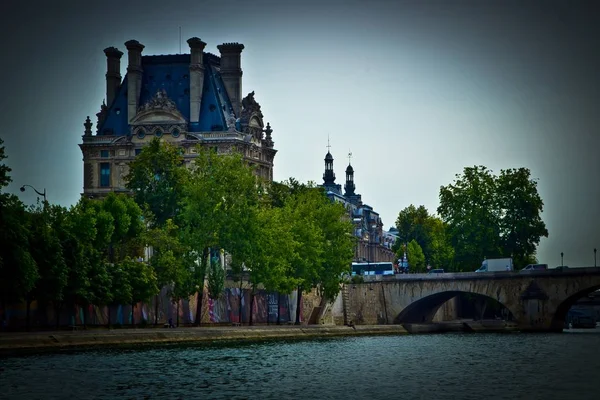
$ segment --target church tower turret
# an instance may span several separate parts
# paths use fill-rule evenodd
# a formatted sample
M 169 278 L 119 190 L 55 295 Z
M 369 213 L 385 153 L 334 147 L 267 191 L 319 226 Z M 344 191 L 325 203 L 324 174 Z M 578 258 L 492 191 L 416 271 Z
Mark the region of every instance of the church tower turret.
M 355 196 L 355 192 L 354 175 L 353 167 L 351 165 L 351 160 L 352 154 L 353 153 L 349 152 L 348 157 L 349 161 L 349 165 L 346 169 L 346 183 L 344 187 L 345 191 L 345 196 L 348 197 Z
M 350 196 L 354 196 L 355 194 L 354 174 L 353 167 L 349 164 L 347 168 L 346 169 L 346 182 L 344 187 L 345 191 L 345 196 L 349 197 Z
M 323 175 L 324 186 L 333 185 L 335 185 L 335 174 L 333 170 L 333 157 L 329 151 L 328 152 L 325 157 L 325 171 Z

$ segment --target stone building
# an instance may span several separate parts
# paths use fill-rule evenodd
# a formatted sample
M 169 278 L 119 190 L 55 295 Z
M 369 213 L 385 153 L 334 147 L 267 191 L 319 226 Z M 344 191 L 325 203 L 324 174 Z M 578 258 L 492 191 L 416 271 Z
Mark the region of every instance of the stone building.
M 323 176 L 323 185 L 321 185 L 326 191 L 329 198 L 333 201 L 341 203 L 346 207 L 354 225 L 354 234 L 357 238 L 357 242 L 355 250 L 354 262 L 394 262 L 395 258 L 394 253 L 385 241 L 385 233 L 383 230 L 383 223 L 378 213 L 374 211 L 372 207 L 362 202 L 362 196 L 356 193 L 356 187 L 354 181 L 354 170 L 350 162 L 351 154 L 349 154 L 349 163 L 346 169 L 346 181 L 344 187 L 344 192 L 342 192 L 342 186 L 335 183 L 335 175 L 333 165 L 334 158 L 330 152 L 328 151 L 325 157 L 325 170 Z
M 128 174 L 128 163 L 133 160 L 145 144 L 156 137 L 181 147 L 186 165 L 194 159 L 197 145 L 211 148 L 222 154 L 236 150 L 242 153 L 247 161 L 256 166 L 256 174 L 270 182 L 273 177 L 273 163 L 276 152 L 269 123 L 265 127 L 262 111 L 252 92 L 242 99 L 242 79 L 241 56 L 244 45 L 236 43 L 227 43 L 217 46 L 220 56 L 204 52 L 206 43 L 195 37 L 187 40 L 190 50 L 190 54 L 160 55 L 141 55 L 145 46 L 134 40 L 124 43 L 128 53 L 127 72 L 123 80 L 120 73 L 122 52 L 112 46 L 104 50 L 107 60 L 106 85 L 106 102 L 102 103 L 97 119 L 95 135 L 92 129 L 92 122 L 88 116 L 84 124 L 85 129 L 80 146 L 83 156 L 84 187 L 83 194 L 90 197 L 101 197 L 110 192 L 126 192 L 124 177 Z

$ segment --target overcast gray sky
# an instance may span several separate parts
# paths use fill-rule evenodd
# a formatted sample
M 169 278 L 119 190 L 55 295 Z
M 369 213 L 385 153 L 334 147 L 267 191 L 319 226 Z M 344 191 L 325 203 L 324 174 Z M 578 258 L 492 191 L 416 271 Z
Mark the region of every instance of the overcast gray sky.
M 600 75 L 600 14 L 595 2 L 423 1 L 150 1 L 56 1 L 51 2 L 5 1 L 0 6 L 2 57 L 0 72 L 4 93 L 0 98 L 0 123 L 14 182 L 8 189 L 30 204 L 37 198 L 31 191 L 17 192 L 22 183 L 47 189 L 49 202 L 74 205 L 82 190 L 82 157 L 79 147 L 87 114 L 94 122 L 105 93 L 106 59 L 102 49 L 113 45 L 126 53 L 124 42 L 134 38 L 146 46 L 143 55 L 179 53 L 181 25 L 183 53 L 189 51 L 185 40 L 195 35 L 208 43 L 206 51 L 219 54 L 216 46 L 224 42 L 242 42 L 243 95 L 254 90 L 267 121 L 271 122 L 276 149 L 274 178 L 322 181 L 328 134 L 338 183 L 343 184 L 348 151 L 352 151 L 357 193 L 382 216 L 386 229 L 393 225 L 399 211 L 412 203 L 436 211 L 440 186 L 449 184 L 464 167 L 482 164 L 495 171 L 526 166 L 539 181 L 539 191 L 545 202 L 544 219 L 551 235 L 540 244 L 539 259 L 553 266 L 560 265 L 560 251 L 565 252 L 565 266 L 593 265 L 593 247 L 600 247 L 600 133 Z M 125 76 L 126 54 L 121 64 Z

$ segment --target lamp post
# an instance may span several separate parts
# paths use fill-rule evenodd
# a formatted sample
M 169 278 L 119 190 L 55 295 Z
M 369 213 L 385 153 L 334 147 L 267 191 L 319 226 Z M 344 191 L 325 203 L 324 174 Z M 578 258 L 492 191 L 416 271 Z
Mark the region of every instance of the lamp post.
M 34 192 L 40 196 L 42 196 L 44 200 L 44 203 L 46 203 L 46 189 L 44 188 L 43 192 L 41 192 L 36 189 L 33 186 L 26 184 L 22 186 L 21 186 L 20 190 L 21 192 L 25 192 L 25 187 L 27 187 L 31 188 Z
M 597 249 L 595 248 L 593 249 L 594 253 L 594 267 L 598 266 L 596 264 L 596 257 Z
M 564 257 L 564 253 L 562 251 L 561 254 L 561 266 L 564 266 L 563 257 Z

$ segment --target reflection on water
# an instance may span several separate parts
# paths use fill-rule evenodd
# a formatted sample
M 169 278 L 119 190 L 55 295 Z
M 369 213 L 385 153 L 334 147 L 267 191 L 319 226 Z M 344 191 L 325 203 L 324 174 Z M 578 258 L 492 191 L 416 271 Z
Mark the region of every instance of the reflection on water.
M 142 350 L 108 350 L 63 354 L 50 354 L 0 360 L 0 399 L 62 399 L 67 397 L 83 399 L 192 399 L 246 399 L 344 399 L 359 398 L 380 399 L 397 398 L 420 399 L 599 399 L 600 395 L 597 374 L 600 369 L 600 330 L 571 330 L 564 334 L 459 334 L 364 337 L 298 342 L 273 342 L 245 345 L 205 347 L 166 347 Z

